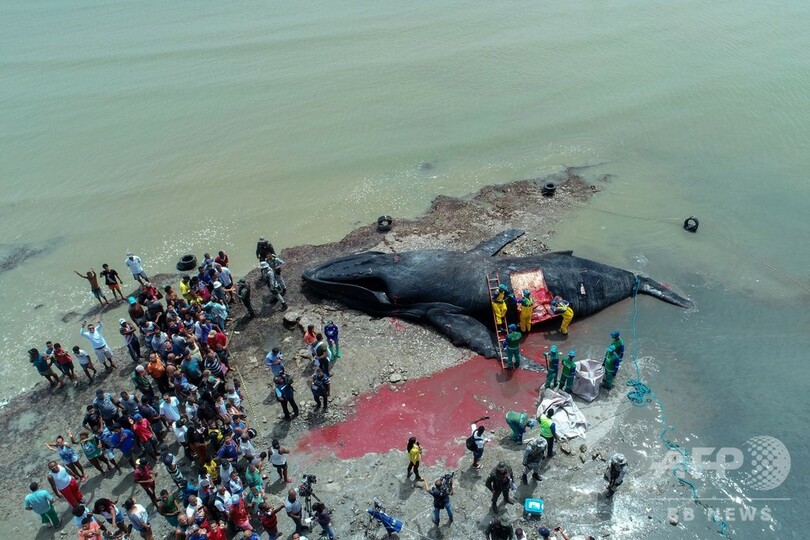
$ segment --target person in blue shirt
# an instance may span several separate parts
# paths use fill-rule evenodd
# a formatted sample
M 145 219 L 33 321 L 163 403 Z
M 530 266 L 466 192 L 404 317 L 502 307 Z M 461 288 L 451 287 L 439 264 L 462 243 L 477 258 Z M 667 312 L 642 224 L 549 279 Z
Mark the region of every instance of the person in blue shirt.
M 283 354 L 278 347 L 274 347 L 266 356 L 265 359 L 265 363 L 272 371 L 274 377 L 279 376 L 284 369 Z
M 232 436 L 226 436 L 224 441 L 217 454 L 217 457 L 228 461 L 235 465 L 239 458 L 239 452 L 238 448 L 234 442 Z M 227 482 L 227 479 L 223 479 L 224 482 Z
M 110 439 L 110 447 L 118 449 L 122 453 L 124 458 L 129 461 L 134 470 L 136 466 L 132 455 L 135 442 L 134 433 L 128 429 L 123 428 L 121 425 L 116 425 L 114 428 L 112 437 Z
M 40 490 L 37 482 L 33 482 L 28 486 L 31 492 L 24 498 L 24 509 L 32 511 L 40 516 L 42 525 L 43 523 L 48 527 L 57 527 L 61 524 L 61 520 L 56 513 L 53 503 L 53 495 L 46 490 Z
M 341 358 L 339 338 L 339 328 L 332 320 L 328 320 L 324 328 L 324 333 L 329 348 L 333 358 Z

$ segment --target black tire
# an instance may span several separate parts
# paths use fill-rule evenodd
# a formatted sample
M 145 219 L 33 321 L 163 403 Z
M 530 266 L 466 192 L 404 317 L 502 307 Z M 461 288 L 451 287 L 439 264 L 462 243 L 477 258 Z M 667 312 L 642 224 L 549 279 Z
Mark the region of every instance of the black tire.
M 557 187 L 553 182 L 546 182 L 541 189 L 541 195 L 549 197 L 555 194 Z
M 389 232 L 392 228 L 393 222 L 393 218 L 390 216 L 380 216 L 377 221 L 377 225 L 378 231 L 383 232 Z
M 695 216 L 691 216 L 684 221 L 683 228 L 687 231 L 692 233 L 696 233 L 698 229 L 699 225 L 699 221 Z
M 197 267 L 197 260 L 196 256 L 191 254 L 187 254 L 182 257 L 177 263 L 176 267 L 178 271 L 186 271 L 194 269 Z

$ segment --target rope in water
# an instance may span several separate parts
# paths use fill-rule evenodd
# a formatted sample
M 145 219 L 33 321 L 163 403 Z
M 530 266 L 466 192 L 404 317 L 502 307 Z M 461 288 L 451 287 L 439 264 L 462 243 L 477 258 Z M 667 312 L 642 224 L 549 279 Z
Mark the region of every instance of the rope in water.
M 773 265 L 765 259 L 760 257 L 718 230 L 717 228 L 711 225 L 702 224 L 702 231 L 708 231 L 737 251 L 739 256 L 749 259 L 773 273 L 784 281 L 793 285 L 810 294 L 810 285 L 804 283 Z M 576 201 L 570 203 L 574 206 L 585 208 L 598 212 L 610 215 L 644 221 L 652 221 L 666 223 L 674 223 L 681 224 L 684 218 L 645 216 L 640 216 L 628 214 L 602 209 L 589 204 Z
M 705 510 L 719 526 L 721 535 L 726 536 L 727 530 L 727 521 L 718 518 L 719 513 L 714 511 L 700 499 L 697 489 L 693 482 L 686 478 L 687 474 L 693 472 L 690 462 L 688 451 L 682 447 L 673 439 L 668 436 L 669 432 L 675 429 L 673 425 L 668 425 L 665 408 L 663 403 L 648 385 L 643 382 L 637 355 L 637 330 L 638 306 L 637 299 L 640 280 L 636 277 L 633 294 L 632 341 L 632 356 L 636 373 L 636 377 L 628 380 L 626 384 L 633 388 L 627 392 L 627 397 L 634 406 L 645 407 L 649 402 L 654 402 L 660 411 L 663 428 L 660 433 L 659 437 L 667 449 L 678 453 L 681 457 L 672 469 L 673 476 L 682 484 L 688 487 L 691 491 L 693 501 Z

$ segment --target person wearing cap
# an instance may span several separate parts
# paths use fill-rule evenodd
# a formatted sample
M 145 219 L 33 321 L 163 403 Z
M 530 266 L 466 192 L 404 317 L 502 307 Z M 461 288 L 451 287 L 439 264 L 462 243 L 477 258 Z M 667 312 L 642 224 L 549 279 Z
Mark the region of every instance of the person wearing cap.
M 531 320 L 534 307 L 534 301 L 531 295 L 531 291 L 528 289 L 524 289 L 520 305 L 520 331 L 527 334 L 531 331 L 532 322 Z
M 251 302 L 251 290 L 250 286 L 245 278 L 238 279 L 237 294 L 248 313 L 248 317 L 253 318 L 256 316 L 254 309 Z
M 139 284 L 143 286 L 149 279 L 142 266 L 141 259 L 130 251 L 125 258 L 125 263 L 129 269 L 134 279 L 139 282 Z
M 625 475 L 625 471 L 627 464 L 625 456 L 621 453 L 615 453 L 609 458 L 607 467 L 603 478 L 608 482 L 607 489 L 607 496 L 611 497 L 622 483 Z
M 138 303 L 137 299 L 133 296 L 129 296 L 127 299 L 128 305 L 128 314 L 132 322 L 139 327 L 143 326 L 143 325 L 146 320 L 146 312 L 142 304 Z
M 498 513 L 497 503 L 499 496 L 503 495 L 505 504 L 512 504 L 509 496 L 510 488 L 513 483 L 513 475 L 511 467 L 501 460 L 496 467 L 492 470 L 485 483 L 486 487 L 492 492 L 492 496 L 491 507 L 494 513 Z
M 620 359 L 623 359 L 625 348 L 623 340 L 620 336 L 620 330 L 613 330 L 610 335 L 611 339 L 611 343 L 615 348 L 617 354 Z
M 574 360 L 576 353 L 574 349 L 571 349 L 566 357 L 562 361 L 563 368 L 561 374 L 559 382 L 559 388 L 564 390 L 569 393 L 571 393 L 576 373 L 576 364 Z
M 157 476 L 157 471 L 153 471 L 146 459 L 141 458 L 135 462 L 136 466 L 133 472 L 134 481 L 142 487 L 153 503 L 157 508 L 158 503 L 155 490 L 156 486 L 155 480 Z
M 328 320 L 324 328 L 323 334 L 326 338 L 328 346 L 331 352 L 332 357 L 336 359 L 341 357 L 339 337 L 339 328 L 332 320 Z
M 557 380 L 559 368 L 559 354 L 557 345 L 552 345 L 547 353 L 544 353 L 547 365 L 547 375 L 544 387 L 547 388 L 552 388 L 557 386 Z
M 109 370 L 113 369 L 115 366 L 113 362 L 113 353 L 102 333 L 103 323 L 97 318 L 94 324 L 89 324 L 85 321 L 82 322 L 80 334 L 89 341 L 99 361 Z M 109 361 L 109 366 L 106 365 Z
M 98 276 L 94 269 L 92 268 L 84 275 L 75 270 L 74 273 L 79 276 L 79 277 L 88 281 L 91 287 L 91 292 L 99 302 L 100 306 L 111 305 L 103 293 L 98 283 Z M 104 302 L 101 302 L 103 298 Z
M 276 282 L 280 290 L 280 294 L 286 294 L 286 285 L 282 276 L 281 272 L 282 268 L 286 263 L 274 253 L 273 253 L 268 257 L 267 261 L 270 267 L 273 271 Z
M 152 459 L 157 459 L 158 440 L 154 432 L 148 419 L 143 418 L 141 414 L 135 414 L 132 418 L 132 429 L 145 453 L 149 455 Z
M 514 537 L 514 529 L 506 516 L 496 516 L 489 523 L 485 531 L 485 537 L 489 540 L 512 540 Z
M 138 364 L 131 376 L 131 379 L 136 389 L 142 393 L 142 395 L 150 399 L 154 399 L 155 393 L 152 384 L 147 376 L 145 366 Z
M 492 297 L 492 309 L 495 316 L 496 324 L 498 327 L 505 326 L 504 322 L 507 311 L 507 307 L 505 301 L 506 297 L 508 294 L 508 288 L 506 284 L 501 283 L 495 292 Z
M 532 472 L 532 478 L 537 481 L 542 480 L 539 472 L 547 451 L 547 443 L 545 439 L 541 437 L 529 441 L 526 446 L 523 453 L 523 464 L 524 468 L 521 479 L 523 485 L 528 485 L 528 473 Z
M 615 346 L 611 344 L 607 348 L 603 362 L 603 365 L 605 369 L 605 377 L 603 382 L 603 386 L 608 389 L 612 389 L 614 384 L 613 381 L 618 372 L 619 367 L 621 360 L 616 352 Z
M 511 324 L 507 327 L 509 331 L 506 337 L 506 351 L 507 355 L 506 362 L 506 368 L 511 369 L 519 367 L 521 355 L 520 350 L 520 342 L 522 338 L 522 334 L 518 330 L 516 325 Z
M 233 494 L 231 498 L 231 503 L 228 514 L 230 522 L 244 531 L 252 531 L 253 528 L 250 522 L 250 515 L 248 512 L 244 499 L 238 494 Z
M 266 261 L 266 260 L 270 254 L 276 254 L 272 244 L 266 240 L 266 238 L 260 235 L 256 248 L 256 255 L 257 259 L 261 262 Z

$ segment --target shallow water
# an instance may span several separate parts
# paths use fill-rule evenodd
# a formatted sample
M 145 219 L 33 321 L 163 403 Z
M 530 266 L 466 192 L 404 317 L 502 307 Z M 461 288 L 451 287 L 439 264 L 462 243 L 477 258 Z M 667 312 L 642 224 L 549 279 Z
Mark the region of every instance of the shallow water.
M 485 184 L 545 175 L 569 165 L 602 164 L 592 172 L 613 174 L 607 189 L 592 204 L 614 212 L 655 217 L 700 217 L 702 230 L 691 236 L 672 224 L 634 220 L 578 208 L 558 228 L 551 246 L 648 274 L 694 297 L 698 309 L 689 314 L 644 297 L 638 324 L 641 350 L 657 359 L 659 372 L 653 384 L 678 431 L 707 446 L 738 446 L 760 433 L 779 437 L 792 453 L 794 470 L 780 489 L 748 496 L 793 498 L 772 503 L 779 538 L 797 535 L 809 444 L 798 423 L 808 404 L 808 378 L 801 366 L 809 346 L 807 221 L 810 99 L 806 90 L 810 76 L 810 3 L 788 0 L 776 3 L 626 0 L 610 4 L 442 3 L 377 4 L 316 2 L 303 5 L 284 3 L 99 2 L 74 0 L 45 4 L 5 1 L 0 22 L 0 231 L 0 256 L 14 250 L 43 251 L 0 275 L 2 347 L 6 352 L 0 396 L 10 396 L 36 381 L 23 351 L 48 339 L 79 343 L 77 328 L 61 323 L 61 315 L 93 304 L 85 283 L 70 272 L 108 262 L 128 280 L 122 261 L 128 248 L 142 256 L 148 273 L 168 271 L 182 253 L 226 249 L 238 274 L 250 270 L 255 239 L 264 233 L 279 247 L 332 240 L 381 214 L 416 215 L 439 193 L 464 195 Z M 630 312 L 626 302 L 594 318 L 596 326 L 629 328 Z M 747 538 L 766 527 L 737 521 L 731 528 Z M 689 535 L 712 536 L 704 525 L 687 525 Z M 754 259 L 762 259 L 792 279 L 780 279 Z M 594 333 L 583 346 L 602 347 L 605 339 Z

